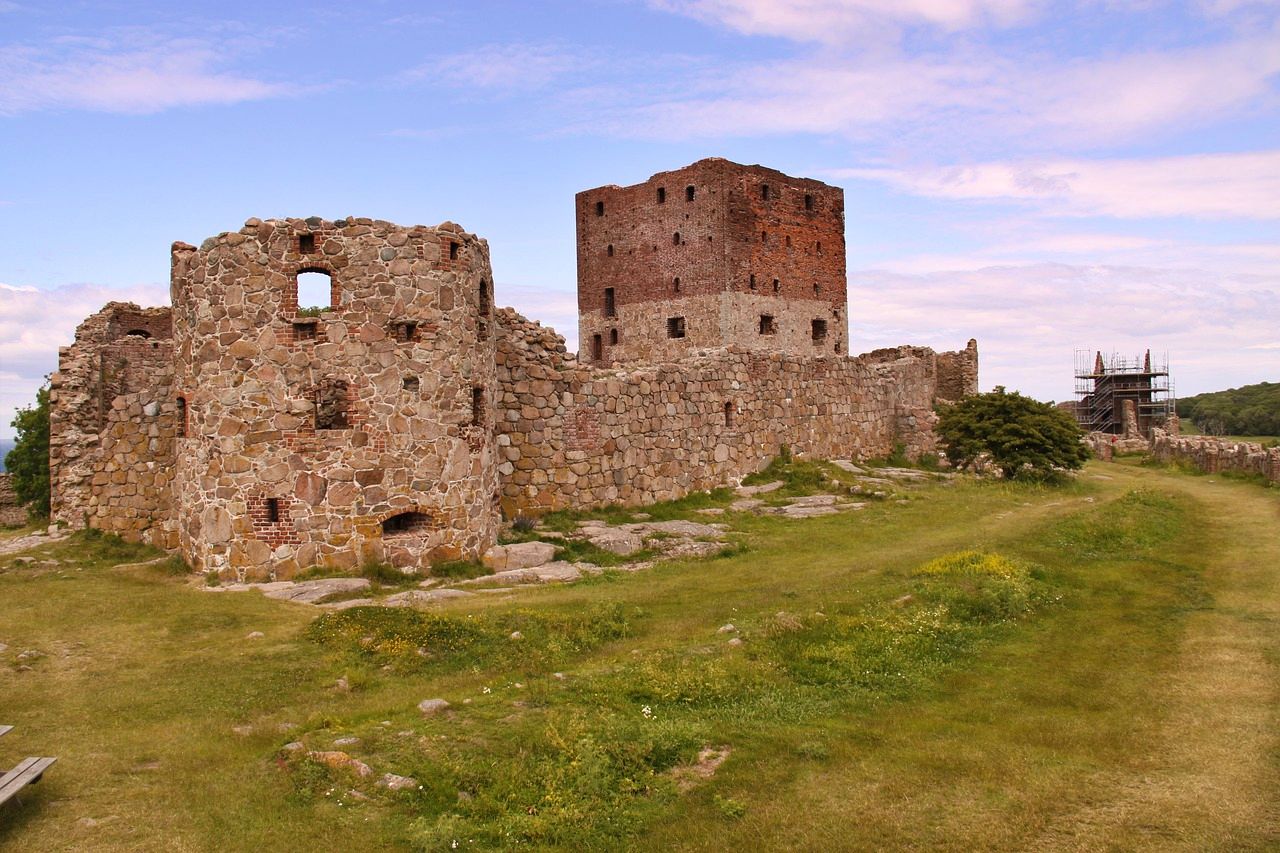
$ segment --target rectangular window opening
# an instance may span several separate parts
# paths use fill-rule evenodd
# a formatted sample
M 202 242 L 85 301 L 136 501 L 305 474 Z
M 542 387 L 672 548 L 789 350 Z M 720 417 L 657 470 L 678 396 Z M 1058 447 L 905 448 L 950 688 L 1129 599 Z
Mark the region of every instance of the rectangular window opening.
M 610 345 L 616 346 L 619 342 L 619 333 L 617 328 L 611 328 L 609 335 L 609 341 Z
M 407 376 L 402 378 L 402 390 L 408 393 L 417 394 L 420 390 L 420 378 L 416 376 Z
M 775 278 L 773 281 L 773 290 L 775 293 L 779 293 L 781 289 L 780 280 Z
M 770 187 L 766 184 L 761 184 L 761 196 L 762 200 L 768 200 L 770 196 Z
M 681 291 L 681 280 L 678 276 L 673 279 L 673 292 L 678 293 Z
M 668 337 L 673 339 L 684 338 L 686 334 L 686 326 L 684 317 L 672 317 L 667 319 L 667 331 Z
M 404 321 L 395 323 L 394 330 L 396 340 L 403 343 L 412 342 L 417 340 L 418 323 L 415 321 Z
M 657 190 L 657 202 L 660 204 L 665 203 L 666 199 L 666 189 L 660 186 Z
M 673 245 L 680 245 L 681 241 L 681 236 L 679 232 L 675 232 L 673 235 Z
M 279 498 L 268 498 L 266 502 L 267 521 L 270 523 L 278 523 L 280 520 Z
M 753 291 L 757 289 L 757 285 L 756 276 L 752 273 L 749 278 L 749 288 Z
M 733 426 L 735 421 L 736 407 L 733 402 L 725 402 L 723 406 L 726 426 Z
M 591 360 L 598 362 L 603 359 L 603 348 L 602 337 L 599 333 L 592 336 L 591 349 Z
M 317 338 L 317 323 L 313 322 L 296 322 L 292 324 L 295 341 L 301 342 L 308 341 L 315 341 Z
M 776 333 L 775 321 L 773 315 L 760 315 L 759 322 L 759 335 L 772 335 Z
M 609 244 L 607 247 L 607 256 L 612 257 L 614 256 L 615 252 L 613 244 Z
M 604 313 L 606 317 L 617 317 L 615 293 L 615 288 L 609 287 L 604 289 Z
M 603 201 L 597 201 L 595 204 L 595 208 L 596 216 L 600 217 L 604 215 L 605 206 Z
M 299 234 L 299 254 L 311 254 L 315 252 L 315 234 Z
M 178 397 L 177 402 L 176 425 L 176 434 L 178 438 L 183 438 L 187 436 L 187 403 L 184 397 Z
M 455 260 L 458 258 L 459 248 L 459 243 L 450 241 L 449 256 L 451 260 Z
M 686 200 L 690 202 L 694 201 L 695 197 L 695 187 L 692 185 L 686 187 Z
M 805 210 L 809 211 L 813 211 L 813 196 L 810 194 L 806 194 L 804 197 L 804 204 Z
M 482 426 L 485 422 L 485 392 L 483 387 L 479 386 L 472 387 L 471 402 L 471 426 Z
M 827 334 L 827 322 L 822 319 L 814 319 L 811 324 L 812 340 L 814 344 L 819 344 L 826 340 Z
M 491 300 L 488 282 L 482 279 L 479 283 L 478 292 L 478 297 L 479 311 L 482 316 L 488 316 L 491 309 Z

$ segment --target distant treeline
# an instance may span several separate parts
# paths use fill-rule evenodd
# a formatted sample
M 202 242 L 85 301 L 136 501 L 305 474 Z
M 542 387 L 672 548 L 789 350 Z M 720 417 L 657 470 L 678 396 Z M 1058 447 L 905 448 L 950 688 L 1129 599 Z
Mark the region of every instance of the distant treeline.
M 1214 435 L 1280 436 L 1280 383 L 1264 382 L 1224 391 L 1205 393 L 1177 400 L 1177 412 L 1180 418 L 1188 420 L 1203 434 Z

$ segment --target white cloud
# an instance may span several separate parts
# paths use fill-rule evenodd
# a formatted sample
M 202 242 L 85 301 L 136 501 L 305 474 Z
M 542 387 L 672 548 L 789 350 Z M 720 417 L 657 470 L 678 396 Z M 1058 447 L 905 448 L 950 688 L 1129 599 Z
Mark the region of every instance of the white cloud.
M 1150 347 L 1155 352 L 1168 352 L 1173 378 L 1183 393 L 1194 393 L 1280 377 L 1280 353 L 1271 349 L 1280 320 L 1280 275 L 1226 275 L 1193 269 L 1037 264 L 909 275 L 875 270 L 855 271 L 850 278 L 851 347 L 857 352 L 908 341 L 952 350 L 972 336 L 979 340 L 982 386 L 1006 385 L 1045 400 L 1071 398 L 1073 353 L 1078 348 L 1137 354 Z
M 504 93 L 536 90 L 550 84 L 569 72 L 581 70 L 595 62 L 582 53 L 552 44 L 511 43 L 486 45 L 467 52 L 443 57 L 410 70 L 403 75 L 405 79 L 417 81 L 444 82 L 463 88 L 496 90 Z
M 73 343 L 76 327 L 89 315 L 99 310 L 109 301 L 132 301 L 144 306 L 167 305 L 169 300 L 167 285 L 151 284 L 118 289 L 89 284 L 74 284 L 46 290 L 0 283 L 0 372 L 4 373 L 0 386 L 0 436 L 12 435 L 10 424 L 15 410 L 31 403 L 45 376 L 57 369 L 58 348 Z
M 1016 200 L 1040 203 L 1044 212 L 1061 215 L 1130 217 L 1174 217 L 1280 219 L 1280 150 L 1257 152 L 1114 160 L 1061 160 L 1038 163 L 983 163 L 967 166 L 918 169 L 835 169 L 833 176 L 883 181 L 917 195 L 957 200 Z
M 797 40 L 831 43 L 844 41 L 852 36 L 916 25 L 932 26 L 947 31 L 955 31 L 985 24 L 1007 25 L 1025 20 L 1040 4 L 1029 0 L 649 0 L 652 7 L 725 27 L 744 34 L 782 37 Z
M 544 326 L 549 326 L 566 339 L 566 346 L 570 352 L 576 352 L 578 347 L 577 325 L 578 321 L 576 290 L 555 290 L 539 287 L 504 283 L 498 280 L 495 284 L 495 301 L 501 305 L 509 305 L 528 319 L 540 322 Z
M 210 104 L 229 104 L 283 95 L 288 87 L 219 69 L 227 62 L 228 44 L 215 45 L 196 39 L 164 38 L 134 30 L 96 39 L 65 38 L 37 47 L 21 45 L 0 46 L 0 116 L 49 109 L 77 109 L 142 115 L 176 107 Z

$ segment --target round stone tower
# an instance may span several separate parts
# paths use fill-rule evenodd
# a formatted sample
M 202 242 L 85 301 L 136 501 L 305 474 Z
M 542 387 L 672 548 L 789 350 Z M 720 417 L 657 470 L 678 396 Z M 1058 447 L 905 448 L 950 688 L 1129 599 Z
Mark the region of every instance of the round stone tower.
M 248 220 L 242 229 L 208 239 L 200 248 L 174 243 L 171 276 L 179 431 L 174 492 L 182 553 L 194 568 L 240 578 L 286 577 L 314 565 L 348 569 L 369 561 L 424 567 L 433 561 L 476 558 L 496 540 L 498 481 L 491 400 L 495 389 L 492 281 L 487 243 L 454 225 L 404 227 L 365 218 L 330 221 L 315 219 Z M 328 284 L 318 306 L 299 305 L 299 276 Z

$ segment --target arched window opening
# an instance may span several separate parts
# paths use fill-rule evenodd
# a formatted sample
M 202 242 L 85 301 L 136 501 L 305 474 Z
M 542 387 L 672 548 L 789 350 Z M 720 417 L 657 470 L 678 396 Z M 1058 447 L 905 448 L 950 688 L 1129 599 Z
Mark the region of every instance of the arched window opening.
M 611 328 L 609 335 L 609 343 L 616 346 L 619 342 L 619 333 L 617 328 Z
M 673 279 L 673 292 L 678 293 L 681 291 L 681 280 L 678 276 Z
M 297 275 L 297 298 L 298 314 L 305 316 L 318 316 L 323 312 L 331 310 L 335 305 L 332 277 L 328 272 L 316 270 L 303 270 Z
M 730 401 L 726 401 L 723 406 L 726 426 L 733 426 L 735 421 L 736 407 L 734 403 Z
M 422 536 L 431 529 L 431 517 L 421 512 L 411 511 L 395 515 L 383 521 L 381 527 L 384 538 L 411 537 Z

